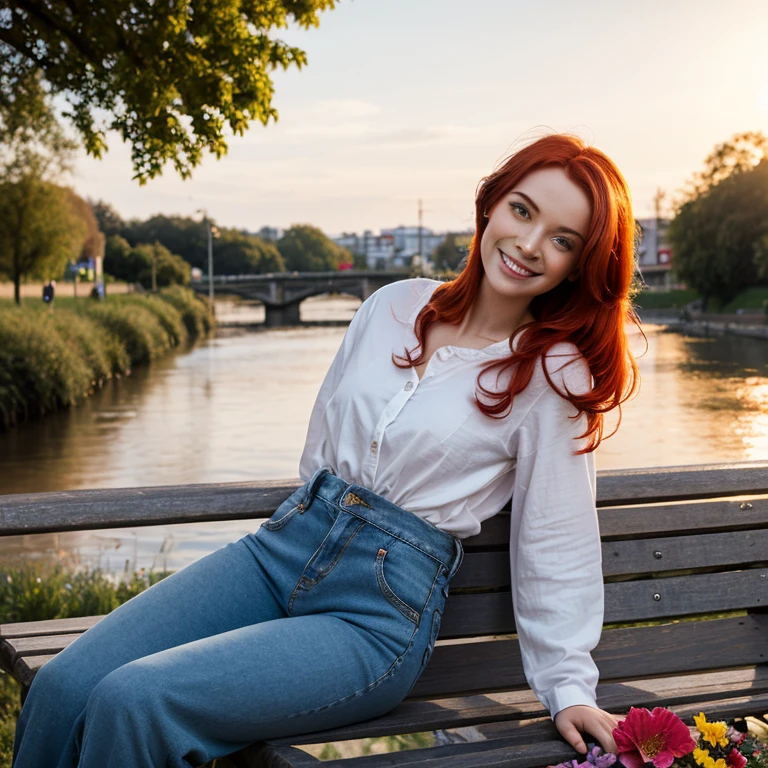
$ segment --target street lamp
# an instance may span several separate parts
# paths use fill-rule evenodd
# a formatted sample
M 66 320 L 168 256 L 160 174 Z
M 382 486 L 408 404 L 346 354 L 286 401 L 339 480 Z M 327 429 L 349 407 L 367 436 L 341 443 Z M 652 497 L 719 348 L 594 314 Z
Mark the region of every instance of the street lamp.
M 208 277 L 209 301 L 211 312 L 215 314 L 214 303 L 213 270 L 213 256 L 212 243 L 213 237 L 218 237 L 219 233 L 218 229 L 212 225 L 207 213 L 207 209 L 198 209 L 197 212 L 203 214 L 205 222 L 207 226 L 208 267 Z

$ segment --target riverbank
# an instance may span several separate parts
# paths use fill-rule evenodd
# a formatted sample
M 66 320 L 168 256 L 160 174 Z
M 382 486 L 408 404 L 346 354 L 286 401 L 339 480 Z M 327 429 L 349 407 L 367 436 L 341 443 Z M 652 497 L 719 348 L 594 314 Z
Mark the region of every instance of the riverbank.
M 208 334 L 214 326 L 214 319 L 206 303 L 187 289 L 176 286 L 154 294 L 109 296 L 105 301 L 81 300 L 57 301 L 54 307 L 48 307 L 31 300 L 24 300 L 19 307 L 10 301 L 0 301 L 0 432 L 19 423 L 79 404 L 112 379 L 129 375 L 133 367 L 151 362 L 175 348 L 183 347 Z

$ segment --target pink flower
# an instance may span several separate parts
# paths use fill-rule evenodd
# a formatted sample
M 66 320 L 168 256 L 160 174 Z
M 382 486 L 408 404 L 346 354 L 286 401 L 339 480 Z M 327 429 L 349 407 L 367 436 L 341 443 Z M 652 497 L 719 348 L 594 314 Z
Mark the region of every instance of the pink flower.
M 741 744 L 746 738 L 746 734 L 739 731 L 732 726 L 729 726 L 726 733 L 731 742 L 737 745 Z
M 726 758 L 727 765 L 731 768 L 745 768 L 748 760 L 742 755 L 740 751 L 735 748 L 733 748 Z
M 643 768 L 645 763 L 652 762 L 655 768 L 670 768 L 675 758 L 683 757 L 693 751 L 696 746 L 687 726 L 669 710 L 659 707 L 654 708 L 652 712 L 644 708 L 631 708 L 625 719 L 621 721 L 613 732 L 620 761 L 628 768 Z

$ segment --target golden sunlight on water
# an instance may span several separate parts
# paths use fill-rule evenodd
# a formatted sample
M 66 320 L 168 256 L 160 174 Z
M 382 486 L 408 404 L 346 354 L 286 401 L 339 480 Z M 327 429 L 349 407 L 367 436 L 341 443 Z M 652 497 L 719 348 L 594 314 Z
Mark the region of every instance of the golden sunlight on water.
M 313 400 L 343 335 L 343 327 L 312 327 L 250 333 L 228 330 L 188 352 L 170 357 L 108 386 L 84 405 L 0 435 L 0 493 L 238 481 L 295 477 Z M 597 469 L 744 461 L 768 458 L 768 342 L 737 337 L 691 338 L 663 331 L 662 326 L 644 325 L 649 348 L 638 333 L 631 337 L 641 376 L 640 394 L 624 405 L 619 432 L 603 442 L 596 455 Z M 149 566 L 178 568 L 254 529 L 246 522 L 126 529 L 0 539 L 0 558 L 31 558 L 60 559 L 117 570 Z M 327 297 L 305 302 L 304 319 L 349 318 L 359 303 L 356 299 Z M 218 317 L 254 322 L 254 310 L 221 306 Z M 607 419 L 605 435 L 615 429 L 616 414 Z

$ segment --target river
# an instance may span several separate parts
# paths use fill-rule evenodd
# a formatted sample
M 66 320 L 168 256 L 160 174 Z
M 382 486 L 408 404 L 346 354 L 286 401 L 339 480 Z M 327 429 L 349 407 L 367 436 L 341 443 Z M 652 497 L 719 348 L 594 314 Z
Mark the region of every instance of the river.
M 314 397 L 343 335 L 343 327 L 312 327 L 250 332 L 226 329 L 189 351 L 178 353 L 112 382 L 83 405 L 0 434 L 0 494 L 82 489 L 294 478 Z M 761 460 L 768 456 L 768 342 L 738 337 L 691 338 L 664 331 L 663 326 L 644 325 L 649 347 L 637 333 L 630 338 L 641 370 L 640 394 L 625 405 L 618 433 L 605 440 L 596 453 L 597 469 L 604 469 Z M 254 528 L 248 521 L 0 538 L 0 557 L 4 562 L 38 559 L 75 566 L 101 567 L 114 573 L 135 568 L 179 568 Z M 360 302 L 351 298 L 321 297 L 303 302 L 303 319 L 349 319 Z M 259 321 L 259 311 L 222 302 L 216 306 L 219 320 Z M 615 429 L 616 413 L 607 420 L 605 435 Z

